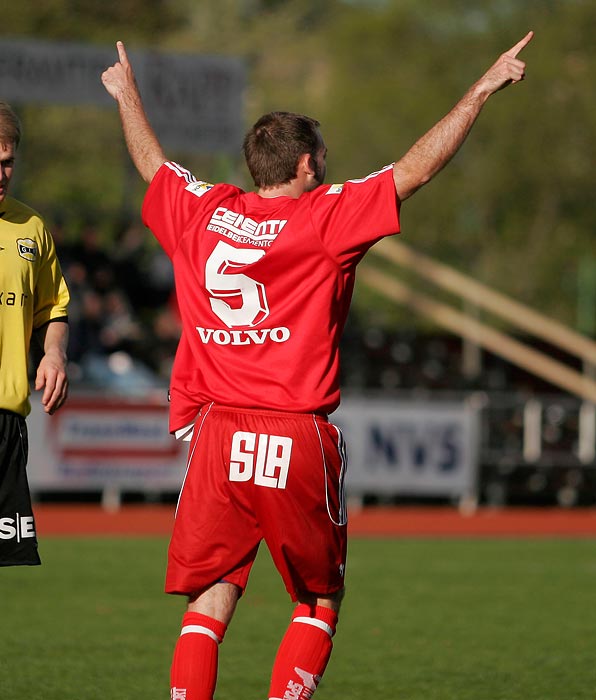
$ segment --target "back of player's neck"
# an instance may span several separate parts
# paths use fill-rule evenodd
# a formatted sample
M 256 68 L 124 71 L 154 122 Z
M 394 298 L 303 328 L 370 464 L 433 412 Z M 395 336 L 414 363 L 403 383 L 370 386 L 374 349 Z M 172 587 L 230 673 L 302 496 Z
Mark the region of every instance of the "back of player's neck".
M 280 197 L 298 198 L 305 191 L 301 188 L 296 186 L 296 181 L 271 187 L 258 188 L 257 194 L 264 199 L 270 199 Z

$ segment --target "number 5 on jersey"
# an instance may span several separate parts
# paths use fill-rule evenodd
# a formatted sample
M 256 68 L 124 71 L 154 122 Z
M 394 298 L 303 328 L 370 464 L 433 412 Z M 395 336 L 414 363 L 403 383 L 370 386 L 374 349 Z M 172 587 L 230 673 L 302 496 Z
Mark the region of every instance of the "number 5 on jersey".
M 220 240 L 206 262 L 205 275 L 205 285 L 210 295 L 210 302 L 213 312 L 230 328 L 242 326 L 254 326 L 262 322 L 270 314 L 264 285 L 243 273 L 237 271 L 258 260 L 265 255 L 265 251 L 234 247 Z

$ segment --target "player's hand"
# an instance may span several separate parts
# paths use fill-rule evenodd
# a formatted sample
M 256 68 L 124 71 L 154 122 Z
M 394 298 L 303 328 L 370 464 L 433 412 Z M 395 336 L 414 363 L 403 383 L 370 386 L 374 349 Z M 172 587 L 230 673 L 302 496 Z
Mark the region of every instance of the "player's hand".
M 66 372 L 65 363 L 59 354 L 50 352 L 44 355 L 41 360 L 37 370 L 35 382 L 35 389 L 38 390 L 44 389 L 41 402 L 45 412 L 51 415 L 62 406 L 66 399 L 68 394 L 68 380 Z
M 522 81 L 525 76 L 526 63 L 516 57 L 527 46 L 535 34 L 531 30 L 526 36 L 517 43 L 510 49 L 501 55 L 495 63 L 478 82 L 490 95 L 512 84 Z
M 105 71 L 101 77 L 102 82 L 107 91 L 112 97 L 118 101 L 121 97 L 132 91 L 137 92 L 137 86 L 133 70 L 128 58 L 123 42 L 118 41 L 116 45 L 119 57 L 119 61 Z

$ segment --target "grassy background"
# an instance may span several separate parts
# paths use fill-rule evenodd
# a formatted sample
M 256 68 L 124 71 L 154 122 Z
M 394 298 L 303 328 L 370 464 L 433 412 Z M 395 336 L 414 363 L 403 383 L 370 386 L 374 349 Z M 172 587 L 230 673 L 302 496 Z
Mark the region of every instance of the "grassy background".
M 593 700 L 596 686 L 595 648 L 596 548 L 591 540 L 481 540 L 353 539 L 348 562 L 348 590 L 330 664 L 316 696 L 319 700 L 384 698 L 402 700 Z M 4 700 L 121 700 L 167 699 L 169 666 L 185 600 L 162 594 L 167 540 L 160 538 L 43 538 L 42 547 L 43 567 L 0 569 L 0 697 Z M 271 663 L 292 608 L 265 550 L 255 565 L 248 592 L 240 604 L 221 650 L 217 699 L 265 700 Z

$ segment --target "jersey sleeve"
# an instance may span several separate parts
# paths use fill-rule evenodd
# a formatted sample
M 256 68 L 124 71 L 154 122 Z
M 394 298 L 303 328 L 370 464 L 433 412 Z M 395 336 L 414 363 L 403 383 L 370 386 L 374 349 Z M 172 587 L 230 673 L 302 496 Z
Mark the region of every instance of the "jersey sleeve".
M 400 203 L 395 190 L 392 164 L 381 170 L 361 179 L 348 181 L 340 185 L 324 185 L 315 190 L 316 196 L 313 200 L 311 213 L 314 227 L 319 233 L 323 244 L 329 253 L 342 267 L 355 265 L 372 245 L 384 237 L 401 232 L 399 215 Z
M 66 317 L 70 298 L 69 292 L 61 270 L 54 243 L 52 237 L 44 227 L 42 234 L 42 244 L 43 248 L 40 266 L 36 281 L 33 315 L 33 328 L 39 328 L 49 321 Z
M 197 208 L 197 199 L 209 194 L 214 185 L 196 179 L 190 172 L 176 163 L 168 161 L 161 166 L 151 182 L 144 198 L 142 210 L 142 218 L 144 223 L 152 232 L 161 244 L 168 256 L 172 257 L 187 226 Z

